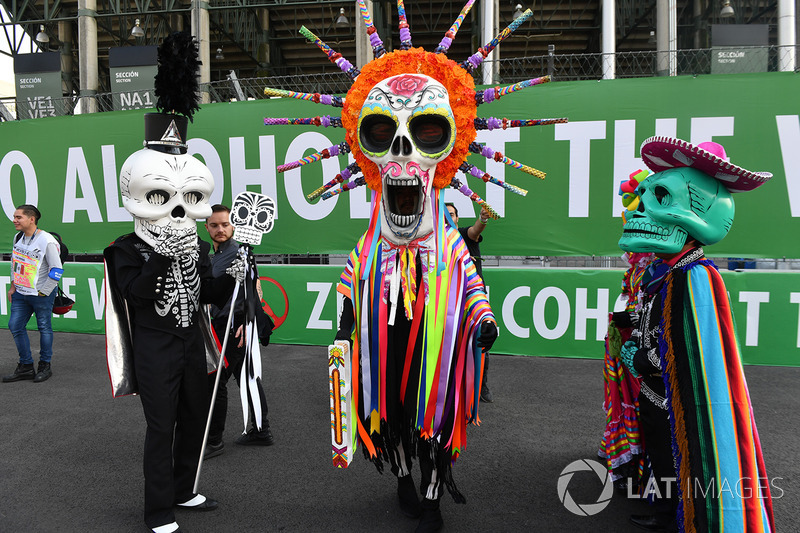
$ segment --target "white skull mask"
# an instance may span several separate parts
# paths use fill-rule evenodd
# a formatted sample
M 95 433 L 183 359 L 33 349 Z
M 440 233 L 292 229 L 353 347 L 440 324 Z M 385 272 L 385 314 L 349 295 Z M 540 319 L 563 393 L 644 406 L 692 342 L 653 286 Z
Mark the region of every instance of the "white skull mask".
M 378 166 L 382 178 L 381 232 L 385 239 L 396 244 L 405 244 L 431 233 L 433 229 L 432 209 L 430 192 L 437 164 L 449 156 L 455 142 L 456 127 L 446 88 L 428 75 L 402 74 L 381 81 L 372 88 L 361 110 L 358 134 L 360 147 L 365 156 Z
M 135 233 L 149 245 L 154 246 L 162 233 L 179 233 L 196 232 L 196 220 L 209 217 L 212 212 L 209 200 L 214 188 L 214 182 L 210 170 L 201 162 L 189 154 L 173 155 L 146 148 L 138 151 L 127 158 L 120 171 L 120 185 L 123 207 L 135 217 Z
M 233 203 L 230 214 L 230 221 L 234 228 L 234 239 L 242 243 L 254 245 L 259 245 L 262 239 L 262 235 L 271 231 L 273 227 L 275 207 L 274 201 L 268 196 L 254 192 L 246 191 L 237 195 Z

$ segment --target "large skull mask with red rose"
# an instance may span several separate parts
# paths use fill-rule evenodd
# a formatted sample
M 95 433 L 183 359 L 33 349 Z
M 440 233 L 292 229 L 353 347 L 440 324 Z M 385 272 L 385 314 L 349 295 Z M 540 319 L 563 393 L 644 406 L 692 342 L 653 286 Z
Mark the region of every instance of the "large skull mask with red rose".
M 384 238 L 396 244 L 405 244 L 431 233 L 433 228 L 431 189 L 437 164 L 449 155 L 455 142 L 456 127 L 446 88 L 430 76 L 412 74 L 401 74 L 381 81 L 372 88 L 360 112 L 358 134 L 360 148 L 365 155 L 378 166 L 382 180 L 381 229 Z

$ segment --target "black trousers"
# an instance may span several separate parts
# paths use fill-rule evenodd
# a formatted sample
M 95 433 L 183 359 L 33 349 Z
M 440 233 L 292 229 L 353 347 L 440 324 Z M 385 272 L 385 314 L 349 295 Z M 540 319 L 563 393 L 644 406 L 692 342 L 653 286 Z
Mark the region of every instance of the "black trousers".
M 225 428 L 228 405 L 228 397 L 227 382 L 232 374 L 237 383 L 241 387 L 240 379 L 245 353 L 245 346 L 237 347 L 238 341 L 234 335 L 235 331 L 231 331 L 226 350 L 226 358 L 228 362 L 228 366 L 221 369 L 221 373 L 209 430 L 209 442 L 217 444 L 222 441 Z M 269 427 L 268 414 L 268 408 L 262 386 L 259 381 L 258 385 L 261 399 L 262 429 Z M 211 323 L 221 343 L 223 342 L 227 323 L 227 319 L 218 319 Z M 208 374 L 208 390 L 209 402 L 212 395 L 216 377 L 216 373 Z M 250 404 L 250 418 L 249 423 L 251 427 L 255 427 L 254 412 L 253 406 Z
M 205 350 L 200 332 L 187 339 L 134 324 L 133 340 L 134 362 L 140 396 L 147 425 L 144 447 L 143 467 L 145 482 L 145 522 L 149 528 L 154 528 L 175 521 L 173 510 L 174 504 L 192 499 L 194 481 L 203 441 L 208 402 Z
M 421 473 L 420 492 L 424 498 L 431 500 L 437 500 L 441 498 L 443 481 L 439 475 L 436 468 L 437 454 L 427 439 L 419 437 L 416 451 Z M 408 433 L 404 431 L 401 435 L 401 442 L 399 447 L 388 450 L 392 473 L 399 478 L 410 474 L 413 464 L 411 454 L 411 446 L 409 442 Z
M 392 434 L 400 437 L 398 446 L 392 446 L 390 442 L 386 442 L 392 473 L 399 477 L 410 474 L 412 466 L 412 452 L 416 452 L 421 472 L 420 493 L 429 500 L 441 499 L 443 480 L 437 467 L 440 451 L 439 445 L 433 445 L 427 440 L 415 434 L 416 450 L 412 449 L 412 436 L 418 431 L 412 426 L 415 419 L 418 389 L 416 385 L 419 379 L 421 354 L 419 348 L 414 351 L 410 368 L 409 382 L 403 402 L 401 402 L 401 383 L 407 354 L 406 347 L 410 340 L 412 322 L 403 315 L 402 303 L 399 303 L 395 324 L 388 327 L 387 375 L 387 405 Z M 416 346 L 421 346 L 422 326 L 417 333 Z M 421 266 L 418 262 L 417 273 L 421 272 Z
M 659 497 L 654 498 L 654 509 L 656 513 L 674 518 L 678 503 L 677 492 L 676 472 L 672 450 L 672 438 L 668 412 L 656 405 L 642 393 L 639 397 L 640 411 L 640 422 L 644 440 L 644 448 L 650 460 L 653 473 L 656 483 Z M 654 390 L 659 394 L 664 394 L 663 387 L 659 388 L 654 385 Z

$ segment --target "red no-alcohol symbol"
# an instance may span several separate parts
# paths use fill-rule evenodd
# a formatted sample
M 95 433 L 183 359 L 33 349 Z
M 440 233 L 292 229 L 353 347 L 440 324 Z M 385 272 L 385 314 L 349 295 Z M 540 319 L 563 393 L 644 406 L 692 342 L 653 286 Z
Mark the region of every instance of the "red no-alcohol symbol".
M 285 309 L 283 315 L 279 317 L 277 316 L 266 301 L 262 298 L 261 300 L 262 306 L 266 314 L 270 316 L 274 323 L 274 328 L 276 329 L 282 325 L 288 315 L 289 309 L 289 302 L 287 294 L 284 288 L 274 279 L 267 277 L 259 277 L 259 280 L 269 282 L 276 286 L 282 294 L 284 299 Z

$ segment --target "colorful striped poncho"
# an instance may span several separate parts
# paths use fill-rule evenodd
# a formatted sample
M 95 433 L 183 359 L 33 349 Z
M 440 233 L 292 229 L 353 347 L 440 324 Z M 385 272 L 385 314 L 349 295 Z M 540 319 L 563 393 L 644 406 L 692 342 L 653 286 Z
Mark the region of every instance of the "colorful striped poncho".
M 406 246 L 397 247 L 381 236 L 376 208 L 370 226 L 351 253 L 337 290 L 352 301 L 355 318 L 353 335 L 352 388 L 359 414 L 356 439 L 365 447 L 365 454 L 380 467 L 380 461 L 398 441 L 397 431 L 413 431 L 411 438 L 427 438 L 440 449 L 447 487 L 456 496 L 448 470 L 466 445 L 466 425 L 471 422 L 478 423 L 477 413 L 483 361 L 483 354 L 476 344 L 481 322 L 486 319 L 494 321 L 482 281 L 457 230 L 444 225 L 443 204 L 434 200 L 434 219 L 438 223 L 431 234 Z M 392 361 L 402 361 L 402 373 L 392 370 Z M 403 407 L 402 415 L 391 407 L 399 401 Z M 396 332 L 402 326 L 402 335 Z
M 743 370 L 729 301 L 722 278 L 711 261 L 700 260 L 670 271 L 660 290 L 663 306 L 659 349 L 668 405 L 679 494 L 678 523 L 682 531 L 714 532 L 733 531 L 741 533 L 774 531 L 771 497 L 758 435 Z

